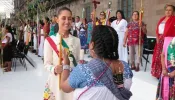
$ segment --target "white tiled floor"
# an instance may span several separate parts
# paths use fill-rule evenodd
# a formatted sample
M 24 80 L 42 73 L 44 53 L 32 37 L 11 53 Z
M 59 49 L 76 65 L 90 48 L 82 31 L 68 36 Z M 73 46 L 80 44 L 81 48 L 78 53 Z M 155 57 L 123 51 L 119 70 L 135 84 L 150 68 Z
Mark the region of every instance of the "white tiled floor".
M 34 59 L 37 63 L 37 68 L 35 69 L 32 67 L 27 63 L 28 68 L 27 72 L 18 62 L 17 66 L 19 66 L 14 73 L 14 71 L 3 74 L 1 69 L 0 71 L 0 100 L 42 100 L 43 92 L 48 73 L 43 69 L 43 64 L 42 60 L 35 55 L 29 53 L 29 56 Z M 150 64 L 148 64 L 149 68 L 148 66 L 147 72 L 144 72 L 142 67 L 141 71 L 137 73 L 134 72 L 133 84 L 131 90 L 133 93 L 131 100 L 155 100 L 156 89 L 157 85 L 157 79 L 153 78 L 150 73 Z

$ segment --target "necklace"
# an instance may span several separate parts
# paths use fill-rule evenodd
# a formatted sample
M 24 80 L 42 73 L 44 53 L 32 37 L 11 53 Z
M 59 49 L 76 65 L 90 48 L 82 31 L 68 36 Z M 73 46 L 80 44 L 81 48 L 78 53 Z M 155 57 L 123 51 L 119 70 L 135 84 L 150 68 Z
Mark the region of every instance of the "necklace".
M 121 23 L 119 22 L 122 20 L 117 20 L 116 23 L 117 25 Z

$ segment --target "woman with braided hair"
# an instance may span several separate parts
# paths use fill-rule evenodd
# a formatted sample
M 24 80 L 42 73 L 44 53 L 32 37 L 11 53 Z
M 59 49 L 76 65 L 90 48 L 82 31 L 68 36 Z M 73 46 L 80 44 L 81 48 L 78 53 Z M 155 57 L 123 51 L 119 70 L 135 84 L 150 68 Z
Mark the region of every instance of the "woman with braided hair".
M 132 78 L 133 74 L 132 74 L 131 70 L 126 62 L 118 60 L 119 59 L 118 50 L 118 36 L 115 30 L 112 28 L 108 26 L 99 25 L 93 28 L 92 37 L 89 48 L 90 49 L 90 53 L 93 58 L 88 64 L 81 64 L 75 67 L 72 72 L 70 72 L 69 67 L 70 62 L 66 52 L 63 53 L 63 60 L 64 58 L 63 66 L 58 66 L 63 68 L 61 83 L 61 87 L 63 91 L 68 93 L 72 91 L 74 91 L 74 95 L 73 100 L 129 100 L 132 94 L 129 90 L 130 87 L 126 86 L 125 81 L 131 78 Z

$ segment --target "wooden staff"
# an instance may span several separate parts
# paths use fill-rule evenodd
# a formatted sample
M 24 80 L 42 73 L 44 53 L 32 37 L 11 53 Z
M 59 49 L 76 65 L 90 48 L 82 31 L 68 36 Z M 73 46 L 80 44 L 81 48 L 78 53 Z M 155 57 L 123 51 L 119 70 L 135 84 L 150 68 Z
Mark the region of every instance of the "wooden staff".
M 101 4 L 100 3 L 99 1 L 93 0 L 92 2 L 94 6 L 94 12 L 93 10 L 94 14 L 94 19 L 93 26 L 96 26 L 96 12 L 97 4 Z
M 143 10 L 143 4 L 142 0 L 141 1 L 141 8 L 139 14 L 140 12 L 139 17 L 139 28 L 140 26 L 139 35 L 139 51 L 138 49 L 139 58 L 141 58 L 141 47 L 142 43 L 141 45 L 142 35 L 142 20 L 144 11 Z
M 107 11 L 107 15 L 105 23 L 105 25 L 109 25 L 108 21 L 110 16 L 111 10 L 112 9 L 108 9 Z
M 158 99 L 156 100 L 163 100 L 162 97 L 162 82 L 163 76 L 161 76 L 160 81 L 160 86 L 159 90 Z
M 3 37 L 2 26 L 0 29 L 0 34 L 1 38 L 0 36 L 1 42 L 0 40 L 1 52 L 1 57 L 0 55 L 1 61 L 1 67 L 3 70 L 3 54 L 2 41 Z M 1 24 L 2 20 L 0 19 L 0 26 L 2 23 Z M 4 74 L 4 69 L 3 72 Z
M 85 13 L 85 8 L 83 8 L 82 11 L 82 19 L 85 19 L 85 15 L 84 17 Z
M 59 40 L 59 47 L 58 45 L 59 54 L 58 65 L 62 65 L 62 35 L 60 33 Z M 61 90 L 61 86 L 60 88 L 61 82 L 61 74 L 58 75 L 58 79 L 59 83 L 58 81 L 59 84 L 58 85 L 60 90 Z
M 106 18 L 105 25 L 109 25 L 108 21 L 109 23 L 110 14 L 112 10 L 111 11 L 111 6 L 112 2 L 109 2 L 108 4 L 108 8 L 106 12 L 107 13 L 106 16 L 107 14 Z

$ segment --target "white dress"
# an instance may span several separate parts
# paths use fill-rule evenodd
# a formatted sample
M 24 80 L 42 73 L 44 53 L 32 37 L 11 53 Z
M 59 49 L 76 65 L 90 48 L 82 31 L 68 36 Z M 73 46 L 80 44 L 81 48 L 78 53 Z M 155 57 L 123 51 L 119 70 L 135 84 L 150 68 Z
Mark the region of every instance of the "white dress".
M 75 23 L 75 26 L 79 29 L 80 29 L 80 27 L 82 23 L 80 20 L 79 22 Z M 77 33 L 78 37 L 79 35 L 80 30 L 78 30 L 77 29 Z
M 73 96 L 73 92 L 71 93 L 64 93 L 58 88 L 59 84 L 58 79 L 60 78 L 54 74 L 54 70 L 55 66 L 59 65 L 58 64 L 58 60 L 59 60 L 57 55 L 55 51 L 52 48 L 48 41 L 49 40 L 45 40 L 44 47 L 44 66 L 47 71 L 51 73 L 50 74 L 46 85 L 46 90 L 45 88 L 46 92 L 45 90 L 44 95 L 46 98 L 48 93 L 50 94 L 50 99 L 47 100 L 72 100 Z M 73 54 L 77 62 L 79 61 L 80 55 L 80 50 L 81 46 L 80 43 L 80 39 L 75 37 L 71 35 L 70 34 L 68 38 L 64 38 L 64 40 L 67 44 L 69 46 L 69 50 L 72 51 Z M 58 47 L 59 43 L 59 36 L 60 36 L 58 32 L 56 36 L 50 36 L 50 37 Z M 51 91 L 46 91 L 49 90 Z
M 39 51 L 38 55 L 42 57 L 44 56 L 44 37 L 45 36 L 41 36 L 40 40 Z M 43 35 L 44 33 L 43 29 L 41 29 L 41 34 Z
M 28 25 L 27 24 L 24 28 L 24 42 L 25 42 L 29 41 L 30 43 L 31 39 L 31 27 Z M 30 40 L 27 40 L 28 39 Z
M 34 46 L 34 50 L 37 50 L 37 37 L 36 33 L 36 29 L 35 27 L 33 31 L 34 35 L 33 33 Z
M 125 32 L 126 32 L 127 22 L 125 19 L 123 19 L 119 22 L 116 21 L 118 20 L 116 20 L 111 23 L 111 27 L 113 27 L 116 31 L 118 35 L 119 39 L 118 51 L 119 55 L 119 60 L 121 60 L 127 62 L 128 62 L 128 54 L 127 47 L 123 47 Z

